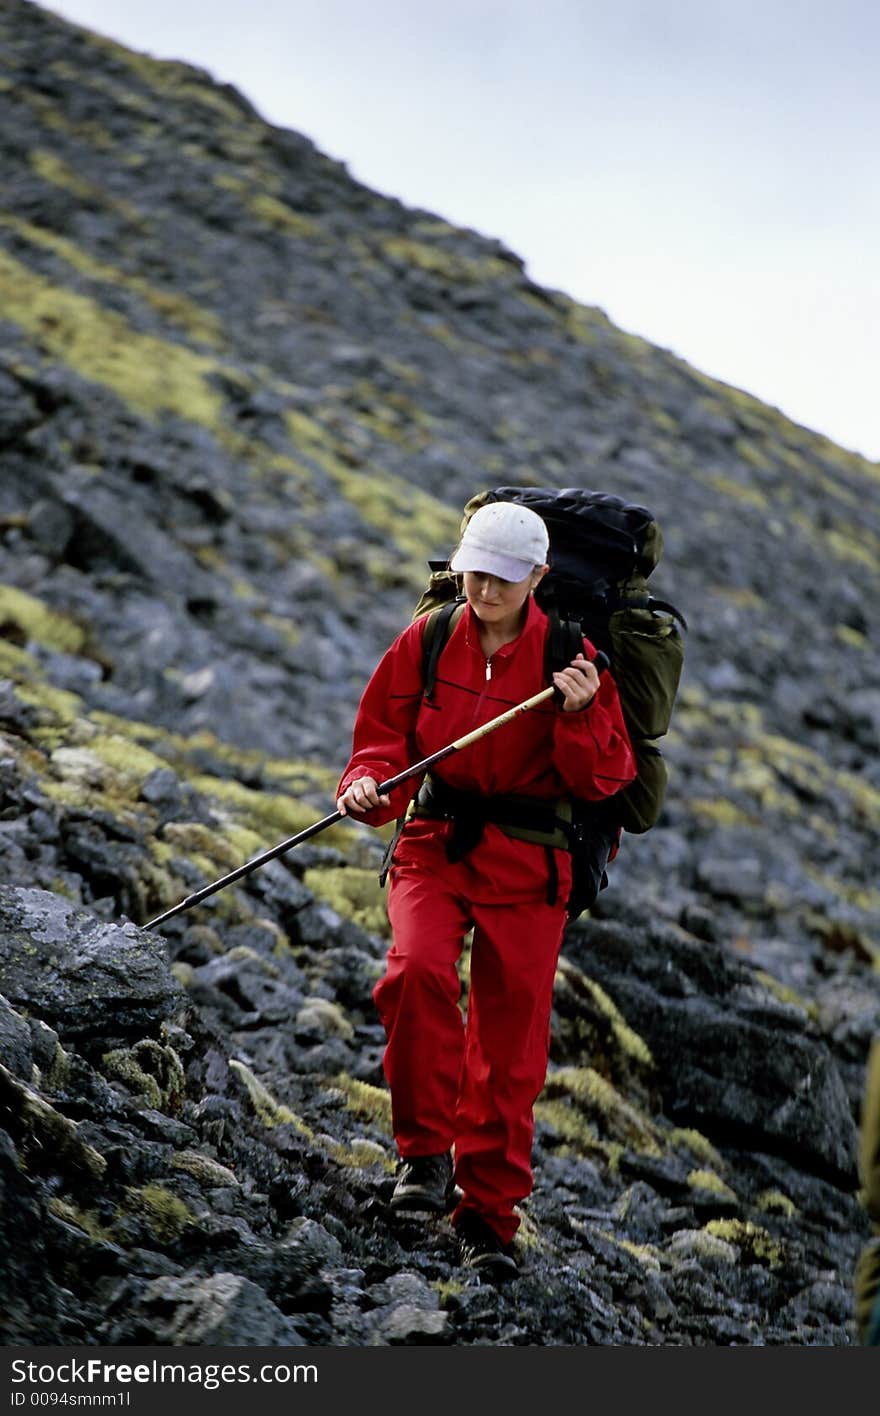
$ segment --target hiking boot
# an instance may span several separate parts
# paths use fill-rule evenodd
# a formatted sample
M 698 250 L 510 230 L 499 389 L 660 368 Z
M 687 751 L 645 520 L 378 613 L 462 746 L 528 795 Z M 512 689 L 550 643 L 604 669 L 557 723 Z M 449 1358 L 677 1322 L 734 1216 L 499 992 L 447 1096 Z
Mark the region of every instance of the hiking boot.
M 456 1198 L 451 1153 L 446 1153 L 405 1159 L 400 1162 L 397 1180 L 390 1201 L 391 1209 L 400 1212 L 417 1212 L 446 1213 L 452 1206 Z
M 512 1245 L 505 1244 L 492 1228 L 475 1213 L 468 1211 L 455 1226 L 458 1238 L 462 1265 L 495 1282 L 505 1281 L 518 1275 L 518 1267 L 514 1257 Z

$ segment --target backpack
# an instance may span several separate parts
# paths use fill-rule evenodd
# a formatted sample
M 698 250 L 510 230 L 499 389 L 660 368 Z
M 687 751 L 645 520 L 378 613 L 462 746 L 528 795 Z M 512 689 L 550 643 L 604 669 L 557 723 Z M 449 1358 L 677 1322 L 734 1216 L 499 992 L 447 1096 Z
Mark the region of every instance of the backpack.
M 601 804 L 574 801 L 572 851 L 575 880 L 568 908 L 570 918 L 588 908 L 607 881 L 603 867 L 622 830 L 639 835 L 658 822 L 669 777 L 657 740 L 667 732 L 683 666 L 685 618 L 676 607 L 651 595 L 646 583 L 662 556 L 663 536 L 651 511 L 612 495 L 578 488 L 556 491 L 534 488 L 501 487 L 471 497 L 464 509 L 462 532 L 473 512 L 490 501 L 512 501 L 526 506 L 541 516 L 549 531 L 549 570 L 534 594 L 548 618 L 545 677 L 571 662 L 585 636 L 609 658 L 638 770 L 634 782 Z M 449 571 L 445 562 L 429 561 L 430 579 L 413 613 L 413 619 L 428 615 L 423 638 L 424 693 L 430 702 L 442 651 L 464 607 L 460 577 Z

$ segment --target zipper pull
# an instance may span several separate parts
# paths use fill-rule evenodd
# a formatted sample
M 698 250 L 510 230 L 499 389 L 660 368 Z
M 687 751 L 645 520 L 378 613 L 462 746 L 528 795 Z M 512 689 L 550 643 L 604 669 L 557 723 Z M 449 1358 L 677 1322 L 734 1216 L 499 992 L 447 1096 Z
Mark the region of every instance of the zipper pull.
M 492 671 L 491 658 L 486 658 L 486 664 L 485 677 L 487 682 L 491 680 L 492 675 Z

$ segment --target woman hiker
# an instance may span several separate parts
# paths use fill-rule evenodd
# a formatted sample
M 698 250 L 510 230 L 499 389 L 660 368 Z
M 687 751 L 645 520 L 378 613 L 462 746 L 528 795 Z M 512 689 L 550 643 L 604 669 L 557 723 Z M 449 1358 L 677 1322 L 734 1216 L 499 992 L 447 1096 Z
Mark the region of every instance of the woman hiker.
M 515 1207 L 532 1189 L 533 1108 L 547 1071 L 553 983 L 566 916 L 572 869 L 553 807 L 568 794 L 596 801 L 611 796 L 635 777 L 634 761 L 613 678 L 596 672 L 591 643 L 552 679 L 559 694 L 442 762 L 442 772 L 428 777 L 411 803 L 412 781 L 380 796 L 377 785 L 543 688 L 546 619 L 533 594 L 547 570 L 548 536 L 544 521 L 530 509 L 507 502 L 482 506 L 468 522 L 449 568 L 462 575 L 466 606 L 442 653 L 431 703 L 423 698 L 422 616 L 389 647 L 364 690 L 354 726 L 353 753 L 338 788 L 337 809 L 377 826 L 407 815 L 389 866 L 388 912 L 393 938 L 385 972 L 373 994 L 388 1039 L 383 1064 L 391 1095 L 393 1128 L 401 1160 L 391 1204 L 396 1211 L 449 1212 L 459 1239 L 463 1263 L 497 1280 L 517 1273 L 512 1241 L 520 1221 Z M 474 928 L 466 1024 L 462 1017 L 457 963 L 470 928 Z

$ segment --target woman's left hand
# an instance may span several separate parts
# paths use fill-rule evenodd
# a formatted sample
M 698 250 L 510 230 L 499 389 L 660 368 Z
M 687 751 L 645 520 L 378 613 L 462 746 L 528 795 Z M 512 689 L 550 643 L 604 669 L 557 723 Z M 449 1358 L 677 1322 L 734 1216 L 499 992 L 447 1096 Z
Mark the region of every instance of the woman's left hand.
M 599 688 L 599 675 L 597 669 L 583 654 L 578 654 L 567 668 L 553 674 L 553 683 L 563 695 L 563 712 L 574 712 L 582 710 L 589 704 Z

